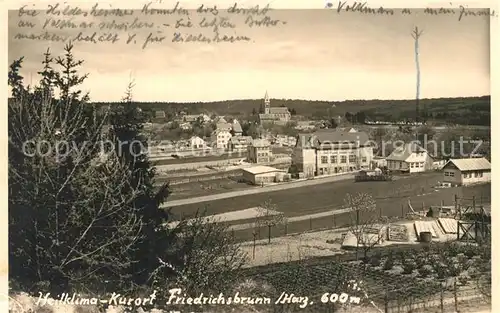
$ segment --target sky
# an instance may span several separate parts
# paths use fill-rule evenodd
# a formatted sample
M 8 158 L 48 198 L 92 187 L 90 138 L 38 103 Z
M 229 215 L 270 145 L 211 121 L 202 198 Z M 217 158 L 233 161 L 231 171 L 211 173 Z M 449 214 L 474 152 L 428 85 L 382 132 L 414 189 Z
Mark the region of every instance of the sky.
M 126 44 L 126 31 L 119 34 L 125 38 L 117 43 L 75 43 L 74 56 L 85 61 L 81 71 L 90 75 L 82 88 L 90 93 L 91 101 L 119 101 L 131 77 L 135 80 L 134 99 L 140 101 L 188 102 L 262 98 L 267 90 L 271 98 L 338 101 L 356 99 L 411 99 L 416 97 L 416 73 L 414 40 L 410 34 L 416 25 L 423 31 L 419 41 L 419 57 L 421 72 L 420 98 L 480 96 L 490 94 L 490 17 L 465 17 L 459 22 L 457 15 L 432 15 L 413 9 L 411 15 L 396 14 L 391 16 L 362 14 L 354 12 L 337 13 L 336 9 L 285 10 L 281 9 L 268 11 L 269 18 L 287 22 L 276 27 L 244 27 L 245 16 L 232 14 L 231 19 L 238 27 L 231 29 L 223 29 L 219 33 L 249 37 L 252 41 L 232 43 L 171 43 L 173 28 L 158 28 L 162 23 L 174 24 L 176 19 L 183 16 L 150 16 L 146 19 L 137 12 L 133 17 L 80 17 L 75 20 L 96 23 L 130 21 L 137 17 L 152 23 L 168 37 L 163 43 L 151 43 L 143 50 L 140 46 L 151 29 L 137 30 L 137 44 Z M 41 13 L 34 19 L 29 20 L 37 25 L 31 29 L 18 27 L 19 17 L 17 11 L 9 11 L 8 55 L 9 63 L 23 55 L 25 60 L 22 72 L 27 82 L 36 83 L 44 52 L 49 48 L 54 55 L 61 55 L 63 44 L 58 42 L 19 40 L 13 38 L 18 32 L 41 34 L 46 15 Z M 75 37 L 81 29 L 52 29 L 52 33 Z M 194 28 L 180 30 L 183 34 L 212 33 L 206 29 Z M 195 23 L 203 17 L 190 10 L 190 19 Z M 222 12 L 217 16 L 228 16 Z

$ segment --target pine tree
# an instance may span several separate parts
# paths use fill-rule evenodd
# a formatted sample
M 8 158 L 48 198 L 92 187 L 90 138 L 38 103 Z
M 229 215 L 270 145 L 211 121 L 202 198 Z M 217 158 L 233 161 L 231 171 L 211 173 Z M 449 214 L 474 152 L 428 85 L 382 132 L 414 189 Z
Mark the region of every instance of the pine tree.
M 163 184 L 157 192 L 154 186 L 154 179 L 156 172 L 150 161 L 147 153 L 148 143 L 143 131 L 143 125 L 146 121 L 132 97 L 134 83 L 132 79 L 128 85 L 122 102 L 119 106 L 112 108 L 110 119 L 110 130 L 112 139 L 115 143 L 115 148 L 119 156 L 127 163 L 132 174 L 132 180 L 131 184 L 137 186 L 141 191 L 134 201 L 134 206 L 140 216 L 143 225 L 140 239 L 133 248 L 136 262 L 132 268 L 131 277 L 136 284 L 141 285 L 152 283 L 149 279 L 150 274 L 159 266 L 158 259 L 159 252 L 163 249 L 159 244 L 168 242 L 168 233 L 162 227 L 169 215 L 158 207 L 169 195 L 169 184 Z
M 87 103 L 88 96 L 81 93 L 79 86 L 87 75 L 78 76 L 78 67 L 83 62 L 74 60 L 71 45 L 67 45 L 64 58 L 57 59 L 56 64 L 63 67 L 62 71 L 50 71 L 51 57 L 47 51 L 41 85 L 31 92 L 24 87 L 19 74 L 22 62 L 14 62 L 9 73 L 9 83 L 13 90 L 13 99 L 9 104 L 9 270 L 9 276 L 20 284 L 25 291 L 47 291 L 58 293 L 85 289 L 100 292 L 106 279 L 113 284 L 112 288 L 123 287 L 122 273 L 129 271 L 132 261 L 127 248 L 135 242 L 135 235 L 141 229 L 132 201 L 139 192 L 130 184 L 129 171 L 120 160 L 112 156 L 105 162 L 101 162 L 99 144 L 102 138 L 102 121 L 98 120 L 92 106 Z M 62 96 L 55 99 L 39 92 L 48 86 L 47 82 L 50 77 L 54 78 L 54 87 Z M 36 150 L 36 144 L 45 143 L 44 151 Z

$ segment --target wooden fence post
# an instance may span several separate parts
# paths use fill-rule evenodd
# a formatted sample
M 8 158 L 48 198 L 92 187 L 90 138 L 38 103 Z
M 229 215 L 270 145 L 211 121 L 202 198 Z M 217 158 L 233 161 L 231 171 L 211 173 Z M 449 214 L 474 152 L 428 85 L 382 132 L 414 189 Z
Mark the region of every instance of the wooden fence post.
M 401 217 L 404 218 L 404 206 L 405 205 L 401 204 Z
M 312 218 L 311 216 L 309 220 L 310 224 L 309 222 L 310 226 L 310 230 L 312 230 Z
M 440 305 L 441 313 L 444 313 L 444 289 L 443 291 L 444 286 L 441 286 L 440 295 Z
M 285 222 L 284 227 L 284 233 L 286 237 L 287 234 L 287 222 Z
M 256 242 L 257 233 L 254 229 L 253 236 L 253 249 L 252 256 L 253 254 L 253 259 L 255 259 L 255 256 Z
M 454 287 L 454 296 L 455 308 L 455 312 L 458 312 L 458 306 L 457 287 L 457 283 L 455 278 L 453 285 Z
M 388 292 L 389 291 L 385 290 L 384 301 L 384 312 L 387 313 L 389 312 L 389 307 Z

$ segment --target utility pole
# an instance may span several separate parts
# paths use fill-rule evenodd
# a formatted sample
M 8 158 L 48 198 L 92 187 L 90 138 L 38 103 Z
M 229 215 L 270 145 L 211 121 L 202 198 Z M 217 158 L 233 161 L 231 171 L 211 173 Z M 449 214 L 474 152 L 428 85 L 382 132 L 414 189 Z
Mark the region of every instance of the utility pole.
M 420 75 L 419 54 L 419 38 L 421 35 L 423 31 L 419 30 L 416 26 L 412 33 L 412 37 L 414 38 L 415 46 L 415 58 L 417 74 L 416 93 L 416 120 L 415 118 L 416 123 L 418 123 L 420 119 L 420 110 L 419 105 L 420 105 L 419 101 L 420 95 Z M 424 106 L 423 122 L 425 123 L 426 116 L 427 112 L 426 113 L 426 109 Z

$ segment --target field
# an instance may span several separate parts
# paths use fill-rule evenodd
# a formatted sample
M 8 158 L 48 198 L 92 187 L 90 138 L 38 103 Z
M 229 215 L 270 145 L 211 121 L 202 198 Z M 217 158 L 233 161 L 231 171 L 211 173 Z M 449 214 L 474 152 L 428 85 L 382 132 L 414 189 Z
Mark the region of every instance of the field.
M 241 183 L 236 181 L 236 179 L 226 178 L 222 179 L 218 179 L 206 181 L 175 185 L 171 185 L 172 193 L 168 199 L 171 200 L 175 200 L 188 198 L 222 193 L 232 191 L 243 189 L 258 188 L 245 183 Z
M 278 210 L 283 212 L 289 217 L 327 211 L 343 207 L 345 194 L 350 193 L 366 192 L 372 194 L 375 198 L 384 215 L 401 214 L 401 205 L 406 205 L 409 197 L 411 197 L 413 205 L 419 207 L 424 201 L 426 205 L 440 205 L 443 200 L 445 205 L 453 205 L 455 194 L 467 193 L 468 188 L 455 188 L 443 189 L 436 192 L 432 187 L 436 185 L 438 181 L 442 179 L 442 173 L 433 172 L 415 175 L 396 177 L 396 180 L 387 182 L 375 182 L 355 183 L 351 180 L 336 182 L 259 194 L 248 195 L 174 207 L 172 211 L 179 214 L 182 212 L 184 216 L 193 214 L 200 209 L 206 209 L 207 214 L 216 214 L 255 207 L 270 199 L 278 206 Z M 489 186 L 480 186 L 476 191 L 478 198 L 482 191 L 485 198 L 490 196 Z M 423 197 L 417 197 L 417 194 L 431 193 Z

